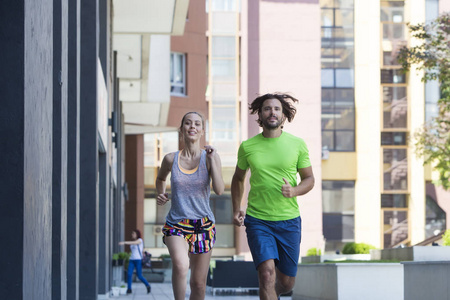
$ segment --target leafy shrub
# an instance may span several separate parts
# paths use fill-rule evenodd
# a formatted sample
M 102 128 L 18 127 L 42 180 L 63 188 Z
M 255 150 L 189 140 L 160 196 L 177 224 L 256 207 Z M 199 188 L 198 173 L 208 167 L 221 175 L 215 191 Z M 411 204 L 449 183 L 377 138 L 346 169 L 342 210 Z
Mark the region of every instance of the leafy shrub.
M 447 229 L 444 234 L 443 237 L 443 245 L 446 246 L 450 246 L 450 229 Z
M 342 252 L 344 254 L 368 254 L 370 253 L 370 249 L 375 249 L 377 248 L 373 246 L 368 244 L 362 243 L 357 243 L 351 242 L 345 244 L 343 249 Z
M 306 256 L 320 256 L 321 254 L 321 249 L 313 248 L 309 248 L 311 249 L 308 249 Z
M 119 252 L 118 255 L 118 259 L 121 259 L 125 261 L 128 260 L 131 255 L 131 253 L 123 252 Z

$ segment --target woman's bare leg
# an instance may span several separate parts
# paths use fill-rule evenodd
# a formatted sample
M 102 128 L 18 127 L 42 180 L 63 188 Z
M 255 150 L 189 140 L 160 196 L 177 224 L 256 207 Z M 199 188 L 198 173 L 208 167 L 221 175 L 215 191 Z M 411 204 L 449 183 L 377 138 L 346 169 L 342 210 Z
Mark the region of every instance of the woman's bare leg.
M 172 284 L 174 296 L 175 300 L 184 300 L 186 291 L 187 281 L 187 274 L 189 269 L 189 265 L 188 246 L 184 238 L 177 236 L 165 236 L 165 243 L 169 250 L 172 262 Z
M 206 287 L 206 283 L 209 267 L 212 250 L 207 253 L 199 254 L 190 254 L 191 268 L 190 285 L 191 291 L 190 300 L 203 300 L 205 297 Z

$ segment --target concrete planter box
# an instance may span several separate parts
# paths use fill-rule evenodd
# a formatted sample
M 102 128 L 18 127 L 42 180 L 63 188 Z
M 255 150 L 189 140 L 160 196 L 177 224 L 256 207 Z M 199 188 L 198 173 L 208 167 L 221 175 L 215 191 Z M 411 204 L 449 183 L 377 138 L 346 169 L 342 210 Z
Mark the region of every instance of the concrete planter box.
M 356 299 L 373 300 L 385 299 L 394 300 L 402 300 L 408 298 L 404 298 L 403 267 L 400 263 L 338 263 L 334 264 L 302 264 L 298 266 L 298 271 L 296 284 L 293 291 L 292 300 L 330 300 L 334 299 L 345 300 L 352 300 Z
M 450 260 L 450 247 L 442 246 L 412 246 L 414 247 L 399 248 L 395 248 L 378 250 L 370 250 L 371 260 L 385 260 L 408 261 L 441 261 Z
M 412 300 L 435 299 L 450 299 L 450 285 L 449 281 L 450 275 L 450 261 L 435 261 L 431 262 L 402 262 L 404 269 L 404 287 L 405 299 Z
M 309 256 L 301 257 L 301 263 L 320 263 L 325 261 L 342 260 L 370 260 L 372 255 L 368 254 L 324 254 L 326 255 L 316 256 Z

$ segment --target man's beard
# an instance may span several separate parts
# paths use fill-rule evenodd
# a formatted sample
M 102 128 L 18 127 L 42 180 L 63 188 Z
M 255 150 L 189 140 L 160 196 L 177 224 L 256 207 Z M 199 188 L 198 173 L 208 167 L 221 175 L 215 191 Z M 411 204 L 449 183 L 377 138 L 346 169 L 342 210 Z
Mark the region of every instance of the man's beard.
M 269 124 L 268 119 L 264 119 L 266 120 L 263 120 L 263 126 L 268 129 L 271 130 L 277 129 L 277 128 L 281 126 L 282 122 L 282 120 L 276 119 L 278 120 L 274 123 L 270 123 Z

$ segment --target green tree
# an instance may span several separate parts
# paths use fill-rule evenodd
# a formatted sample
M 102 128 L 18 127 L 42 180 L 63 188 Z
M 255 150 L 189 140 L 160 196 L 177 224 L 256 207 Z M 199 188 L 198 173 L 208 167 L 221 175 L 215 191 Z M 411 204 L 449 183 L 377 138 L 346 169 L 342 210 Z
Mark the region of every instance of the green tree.
M 442 15 L 432 22 L 427 24 L 412 25 L 408 24 L 411 34 L 419 42 L 417 46 L 408 47 L 404 47 L 399 51 L 398 59 L 402 66 L 404 72 L 410 71 L 411 65 L 417 66 L 417 70 L 424 70 L 424 75 L 421 81 L 437 80 L 440 85 L 440 98 L 438 102 L 438 115 L 428 122 L 423 125 L 423 127 L 414 133 L 414 137 L 415 151 L 417 155 L 424 158 L 424 164 L 429 164 L 434 163 L 435 167 L 439 174 L 439 179 L 436 183 L 442 186 L 446 190 L 450 189 L 450 42 L 449 38 L 450 34 L 450 12 Z

